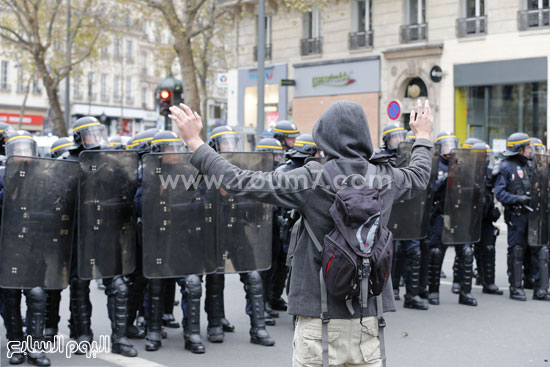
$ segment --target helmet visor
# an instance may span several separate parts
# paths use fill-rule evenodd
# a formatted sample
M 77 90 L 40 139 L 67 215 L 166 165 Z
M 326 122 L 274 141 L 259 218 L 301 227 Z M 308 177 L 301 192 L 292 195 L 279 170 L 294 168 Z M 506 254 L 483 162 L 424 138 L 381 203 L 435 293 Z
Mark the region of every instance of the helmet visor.
M 459 146 L 459 142 L 457 138 L 453 137 L 448 137 L 450 138 L 444 138 L 439 140 L 438 142 L 440 143 L 441 147 L 441 155 L 449 155 L 453 149 L 457 149 Z
M 387 148 L 390 150 L 396 150 L 401 142 L 405 141 L 407 132 L 405 130 L 401 130 L 399 131 L 393 132 L 389 134 L 387 142 Z
M 81 131 L 81 138 L 82 144 L 85 149 L 91 149 L 105 147 L 109 146 L 105 126 L 101 125 L 95 125 L 97 126 L 92 126 L 88 128 Z
M 13 141 L 7 144 L 6 151 L 6 156 L 18 156 L 33 157 L 37 156 L 37 147 L 36 143 L 32 138 L 28 137 L 16 137 Z
M 216 144 L 218 153 L 219 152 L 236 152 L 238 149 L 239 138 L 238 135 L 232 134 L 224 134 L 216 138 Z
M 172 153 L 181 153 L 186 152 L 186 149 L 184 144 L 175 142 L 173 143 L 165 144 L 161 146 L 161 152 Z

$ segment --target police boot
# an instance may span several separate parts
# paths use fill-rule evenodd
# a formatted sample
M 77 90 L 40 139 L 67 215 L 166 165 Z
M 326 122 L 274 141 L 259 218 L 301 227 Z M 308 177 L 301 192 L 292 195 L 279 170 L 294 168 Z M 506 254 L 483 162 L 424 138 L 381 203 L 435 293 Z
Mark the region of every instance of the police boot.
M 400 297 L 399 293 L 400 281 L 405 270 L 406 263 L 402 248 L 402 243 L 399 241 L 393 241 L 394 254 L 392 266 L 392 286 L 393 288 L 394 300 L 399 301 Z
M 180 326 L 176 320 L 173 314 L 173 310 L 175 302 L 175 283 L 176 283 L 175 279 L 165 279 L 164 294 L 164 313 L 162 318 L 162 322 L 163 326 L 170 328 L 179 328 Z
M 129 341 L 126 336 L 127 330 L 128 309 L 127 305 L 128 301 L 128 287 L 122 276 L 116 276 L 111 281 L 106 292 L 108 296 L 107 302 L 108 314 L 111 324 L 112 333 L 111 338 L 112 348 L 112 352 L 116 354 L 120 354 L 126 357 L 136 357 L 138 353 L 137 351 Z
M 234 332 L 236 327 L 232 324 L 230 322 L 225 316 L 224 297 L 223 291 L 222 290 L 221 297 L 221 313 L 222 315 L 221 320 L 221 324 L 224 332 Z
M 439 296 L 440 278 L 442 262 L 443 255 L 442 251 L 440 247 L 435 246 L 430 249 L 431 254 L 429 268 L 429 287 L 428 300 L 429 304 L 436 305 L 440 304 Z
M 536 286 L 533 293 L 533 299 L 536 300 L 550 301 L 550 295 L 548 291 L 549 285 L 549 274 L 548 263 L 550 254 L 547 246 L 542 246 L 537 252 L 537 263 L 539 278 L 536 283 Z
M 483 252 L 482 257 L 483 258 L 481 267 L 483 268 L 482 275 L 482 281 L 483 287 L 482 292 L 487 294 L 502 295 L 503 293 L 495 283 L 495 249 L 494 245 L 489 245 L 485 247 Z
M 482 248 L 483 247 L 481 243 L 476 243 L 478 244 L 473 245 L 474 252 L 474 256 L 476 267 L 474 270 L 475 285 L 483 285 L 484 273 L 484 256 Z
M 202 342 L 200 334 L 200 300 L 202 293 L 202 285 L 199 277 L 195 275 L 190 275 L 185 278 L 185 284 L 186 310 L 187 315 L 184 315 L 183 323 L 184 333 L 183 333 L 185 344 L 185 349 L 190 350 L 192 353 L 199 354 L 205 353 L 205 347 Z
M 268 302 L 266 302 L 265 296 L 264 298 L 264 305 L 266 313 L 269 317 L 274 318 L 279 318 L 279 312 L 273 310 L 270 306 Z
M 284 261 L 279 263 L 275 272 L 273 275 L 269 297 L 269 302 L 270 306 L 273 310 L 280 311 L 287 311 L 287 303 L 282 297 L 288 273 L 288 269 Z M 286 256 L 285 259 L 286 262 Z
M 266 346 L 272 346 L 276 343 L 270 336 L 265 327 L 263 292 L 261 277 L 257 271 L 249 272 L 247 278 L 245 285 L 246 296 L 248 301 L 251 302 L 251 310 L 252 314 L 250 316 L 251 323 L 250 334 L 250 339 L 251 343 Z
M 205 301 L 205 309 L 207 313 L 208 322 L 207 331 L 207 338 L 209 342 L 216 343 L 222 343 L 224 339 L 224 330 L 222 326 L 222 318 L 223 314 L 221 302 L 223 302 L 222 297 L 218 294 L 207 294 Z
M 427 310 L 429 307 L 427 301 L 419 297 L 420 283 L 420 258 L 421 256 L 419 247 L 407 256 L 407 271 L 406 292 L 404 300 L 404 307 L 407 308 L 422 310 Z
M 127 330 L 127 337 L 131 339 L 144 339 L 146 334 L 145 327 L 136 322 L 136 325 L 134 325 L 140 304 L 143 304 L 143 296 L 145 292 L 146 283 L 146 279 L 138 275 L 134 274 L 130 276 L 131 282 L 128 287 L 128 307 Z
M 14 341 L 23 341 L 24 338 L 23 333 L 23 325 L 21 315 L 21 290 L 17 289 L 2 289 L 2 308 L 4 321 L 7 334 L 7 338 L 9 342 Z M 22 353 L 14 353 L 9 360 L 9 364 L 22 364 L 25 360 L 25 355 Z
M 268 312 L 264 310 L 264 314 L 265 324 L 269 326 L 274 326 L 276 325 L 276 321 L 270 316 Z M 265 305 L 265 300 L 264 303 Z
M 54 338 L 58 333 L 58 324 L 60 320 L 59 312 L 59 308 L 61 297 L 61 290 L 47 290 L 46 293 L 47 297 L 45 309 L 45 324 L 44 337 L 46 341 L 52 341 L 53 343 Z
M 47 296 L 45 291 L 41 287 L 36 287 L 29 290 L 25 291 L 27 307 L 27 334 L 32 337 L 33 342 L 44 342 L 44 314 L 46 306 L 46 302 Z M 33 350 L 27 353 L 27 359 L 29 363 L 38 366 L 50 366 L 50 361 L 42 350 Z
M 517 245 L 507 251 L 511 252 L 509 260 L 509 269 L 510 277 L 509 275 L 510 291 L 510 298 L 516 300 L 522 301 L 526 301 L 526 295 L 522 287 L 523 265 L 523 254 L 524 254 L 522 246 Z
M 471 245 L 463 245 L 461 250 L 459 250 L 458 263 L 458 269 L 459 277 L 461 281 L 460 286 L 459 300 L 459 304 L 467 305 L 472 306 L 477 306 L 477 301 L 471 293 L 472 286 L 473 272 L 473 250 Z
M 451 290 L 453 294 L 459 294 L 460 292 L 460 283 L 461 283 L 459 267 L 458 261 L 458 256 L 455 256 L 454 262 L 453 265 L 453 279 L 452 286 Z
M 424 241 L 420 241 L 421 261 L 420 259 L 420 283 L 419 296 L 424 299 L 427 299 L 428 295 L 429 272 L 430 254 L 430 248 L 429 244 L 427 240 L 422 240 Z
M 90 290 L 89 287 L 90 281 L 77 278 L 72 278 L 70 285 L 70 301 L 72 325 L 71 327 L 74 333 L 74 336 L 78 345 L 82 343 L 90 343 L 93 339 L 93 334 L 91 328 L 91 318 L 92 306 L 89 297 Z M 80 355 L 85 354 L 85 351 L 79 347 L 75 353 Z
M 162 346 L 162 321 L 163 309 L 162 305 L 163 289 L 163 280 L 159 279 L 151 279 L 149 282 L 148 296 L 149 301 L 148 303 L 149 311 L 148 313 L 149 317 L 147 323 L 147 333 L 145 347 L 146 351 L 156 351 Z

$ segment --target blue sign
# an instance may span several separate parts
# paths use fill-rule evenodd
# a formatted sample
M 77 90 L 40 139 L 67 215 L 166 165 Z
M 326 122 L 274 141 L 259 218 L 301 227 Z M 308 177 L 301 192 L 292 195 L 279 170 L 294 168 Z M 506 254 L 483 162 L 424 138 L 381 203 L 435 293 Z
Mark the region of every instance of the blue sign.
M 397 100 L 393 100 L 388 104 L 387 113 L 390 120 L 397 120 L 400 118 L 402 110 L 401 105 L 401 103 Z

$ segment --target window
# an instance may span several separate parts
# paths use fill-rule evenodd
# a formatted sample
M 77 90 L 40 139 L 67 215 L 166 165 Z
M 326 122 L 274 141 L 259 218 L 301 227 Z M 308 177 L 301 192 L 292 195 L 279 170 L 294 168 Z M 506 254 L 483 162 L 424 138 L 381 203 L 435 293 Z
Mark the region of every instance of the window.
M 16 65 L 17 71 L 17 82 L 16 91 L 19 93 L 23 93 L 25 92 L 24 77 L 24 72 L 20 63 Z
M 114 77 L 113 89 L 113 94 L 115 101 L 120 101 L 121 97 L 121 90 L 120 92 L 121 83 L 120 76 L 116 75 Z
M 549 0 L 527 0 L 526 5 L 526 10 L 518 10 L 518 30 L 525 30 L 535 28 L 546 27 L 550 26 L 550 13 Z
M 402 43 L 407 43 L 416 41 L 427 40 L 427 30 L 425 6 L 425 0 L 407 0 L 405 12 L 406 16 L 406 24 L 400 27 L 400 38 Z
M 133 63 L 134 59 L 133 52 L 133 43 L 131 40 L 127 40 L 127 49 L 126 47 L 127 53 L 126 57 L 128 63 Z
M 121 41 L 118 37 L 114 39 L 114 58 L 116 59 L 120 59 L 121 57 Z
M 35 74 L 33 78 L 32 85 L 32 93 L 35 94 L 41 94 L 42 90 L 41 91 L 40 81 L 37 75 Z
M 271 33 L 272 17 L 270 16 L 266 16 L 265 19 L 264 27 L 265 35 L 265 60 L 271 60 Z M 257 44 L 254 48 L 254 61 L 257 61 Z M 258 22 L 256 20 L 256 30 L 257 28 L 257 24 Z M 257 43 L 258 45 L 258 41 L 257 39 Z
M 321 54 L 322 50 L 321 27 L 321 11 L 317 8 L 314 7 L 311 11 L 303 13 L 303 37 L 301 41 L 301 56 L 316 54 Z
M 8 72 L 9 62 L 5 60 L 2 60 L 1 64 L 0 87 L 1 90 L 8 90 Z
M 363 48 L 372 47 L 373 41 L 372 26 L 372 0 L 354 0 L 352 3 L 352 14 L 354 15 L 352 19 L 352 31 L 349 35 L 349 48 L 353 50 Z
M 457 37 L 463 37 L 487 33 L 484 0 L 464 0 L 463 2 L 462 17 L 457 19 Z
M 142 104 L 142 108 L 147 108 L 147 90 L 144 86 L 141 90 L 141 96 Z
M 126 79 L 126 89 L 125 87 L 126 103 L 129 104 L 133 104 L 132 91 L 132 78 L 131 76 L 127 76 Z
M 80 75 L 79 74 L 75 74 L 73 79 L 74 97 L 77 98 L 81 98 L 80 77 Z
M 465 17 L 468 18 L 479 17 L 483 15 L 485 15 L 484 0 L 466 0 L 465 13 Z
M 105 102 L 109 100 L 108 92 L 107 87 L 107 74 L 101 74 L 101 100 Z
M 102 46 L 104 47 L 101 47 L 101 57 L 103 58 L 107 58 L 108 56 L 108 50 L 106 46 Z
M 147 75 L 148 70 L 147 63 L 147 52 L 143 52 L 142 55 L 142 74 Z
M 94 93 L 94 72 L 89 72 L 88 75 L 88 97 L 89 99 L 93 99 L 95 98 Z

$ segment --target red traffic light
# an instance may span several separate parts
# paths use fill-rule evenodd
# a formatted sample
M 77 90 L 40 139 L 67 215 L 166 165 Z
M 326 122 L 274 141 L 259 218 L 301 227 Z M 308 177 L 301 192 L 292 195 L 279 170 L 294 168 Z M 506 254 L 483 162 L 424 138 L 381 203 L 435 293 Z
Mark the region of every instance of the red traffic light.
M 168 90 L 162 90 L 160 93 L 160 97 L 163 101 L 167 101 L 169 100 L 171 96 L 171 92 Z

